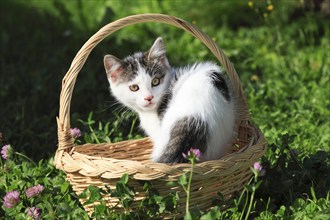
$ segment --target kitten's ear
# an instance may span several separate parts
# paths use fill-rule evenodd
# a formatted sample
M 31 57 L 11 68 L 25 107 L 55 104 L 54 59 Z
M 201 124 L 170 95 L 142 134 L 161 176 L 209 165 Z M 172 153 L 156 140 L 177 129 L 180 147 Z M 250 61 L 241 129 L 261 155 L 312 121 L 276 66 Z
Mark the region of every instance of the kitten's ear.
M 161 37 L 158 37 L 155 41 L 151 48 L 150 49 L 147 53 L 148 54 L 147 57 L 148 60 L 155 60 L 160 62 L 163 64 L 169 65 L 166 57 L 166 51 L 165 46 Z
M 123 73 L 124 69 L 123 65 L 121 60 L 116 57 L 112 55 L 106 55 L 104 58 L 104 65 L 107 75 L 109 81 L 114 83 L 118 82 L 120 75 Z

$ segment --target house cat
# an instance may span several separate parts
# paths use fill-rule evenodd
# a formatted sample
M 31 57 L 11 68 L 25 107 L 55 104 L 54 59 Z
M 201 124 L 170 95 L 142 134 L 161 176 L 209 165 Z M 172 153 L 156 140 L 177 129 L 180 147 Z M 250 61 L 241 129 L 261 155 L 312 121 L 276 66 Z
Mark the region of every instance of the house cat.
M 211 62 L 204 62 L 176 69 L 171 67 L 166 56 L 165 46 L 161 38 L 157 38 L 151 48 L 146 52 L 138 52 L 121 60 L 112 55 L 105 55 L 104 64 L 112 94 L 117 100 L 138 113 L 141 126 L 154 143 L 154 147 L 151 159 L 156 162 L 167 163 L 175 163 L 188 162 L 181 153 L 185 153 L 191 148 L 198 148 L 202 153 L 201 161 L 219 159 L 231 145 L 235 130 L 235 123 L 237 115 L 236 100 L 230 83 L 217 65 Z

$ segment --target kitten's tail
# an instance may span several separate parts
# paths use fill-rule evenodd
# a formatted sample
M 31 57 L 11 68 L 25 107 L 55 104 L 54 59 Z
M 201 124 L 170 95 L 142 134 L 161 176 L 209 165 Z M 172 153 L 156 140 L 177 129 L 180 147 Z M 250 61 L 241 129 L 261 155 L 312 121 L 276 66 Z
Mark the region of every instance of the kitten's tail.
M 170 134 L 170 138 L 168 142 L 166 147 L 164 148 L 165 150 L 160 158 L 158 158 L 156 162 L 165 163 L 178 163 L 189 162 L 185 157 L 184 159 L 183 153 L 187 153 L 191 148 L 198 149 L 203 153 L 206 151 L 207 143 L 207 139 L 208 129 L 206 123 L 199 118 L 193 117 L 184 117 L 176 122 L 173 127 Z

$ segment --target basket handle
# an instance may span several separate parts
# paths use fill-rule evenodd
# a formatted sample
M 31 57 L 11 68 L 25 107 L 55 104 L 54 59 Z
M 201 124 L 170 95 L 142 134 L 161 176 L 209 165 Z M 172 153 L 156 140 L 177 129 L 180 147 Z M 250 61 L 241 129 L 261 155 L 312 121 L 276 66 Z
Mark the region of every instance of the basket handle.
M 62 81 L 62 88 L 60 96 L 60 102 L 59 117 L 57 117 L 59 146 L 55 156 L 55 163 L 61 168 L 60 159 L 64 152 L 69 152 L 74 146 L 73 140 L 70 134 L 70 107 L 73 90 L 78 73 L 79 73 L 93 48 L 106 37 L 118 30 L 129 25 L 146 22 L 159 22 L 175 26 L 188 32 L 206 45 L 223 66 L 226 71 L 234 89 L 235 94 L 240 104 L 239 109 L 240 107 L 239 124 L 243 121 L 249 121 L 250 118 L 246 100 L 240 82 L 238 75 L 232 64 L 222 51 L 208 35 L 203 32 L 197 27 L 179 18 L 162 14 L 140 14 L 126 17 L 110 23 L 102 28 L 89 39 L 82 47 L 74 58 L 68 71 Z

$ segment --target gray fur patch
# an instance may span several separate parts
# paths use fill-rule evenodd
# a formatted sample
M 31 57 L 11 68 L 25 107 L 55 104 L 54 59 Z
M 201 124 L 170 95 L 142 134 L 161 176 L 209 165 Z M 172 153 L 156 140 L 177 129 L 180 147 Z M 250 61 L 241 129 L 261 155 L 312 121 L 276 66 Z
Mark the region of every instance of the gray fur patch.
M 220 75 L 222 74 L 217 72 L 212 72 L 210 75 L 210 76 L 212 80 L 213 85 L 218 89 L 227 101 L 230 101 L 231 99 L 230 94 L 227 83 L 224 77 L 224 76 Z
M 198 118 L 192 117 L 186 117 L 177 121 L 175 125 L 172 129 L 170 136 L 170 140 L 167 145 L 162 155 L 156 162 L 165 163 L 180 163 L 189 162 L 183 157 L 182 153 L 187 153 L 190 148 L 199 149 L 203 153 L 206 151 L 207 145 L 208 128 L 206 123 Z
M 170 101 L 172 98 L 172 94 L 171 90 L 167 92 L 162 96 L 162 97 L 160 101 L 160 103 L 157 109 L 157 113 L 159 118 L 161 119 L 159 120 L 162 120 L 167 109 Z
M 149 60 L 147 58 L 147 53 L 138 52 L 133 55 L 127 57 L 123 60 L 124 74 L 122 74 L 122 80 L 126 82 L 131 81 L 137 76 L 138 72 L 139 66 L 144 69 L 145 69 L 146 73 L 150 75 L 152 77 L 157 77 L 162 79 L 165 75 L 167 73 L 168 69 L 166 66 L 159 63 L 157 59 L 153 59 Z

